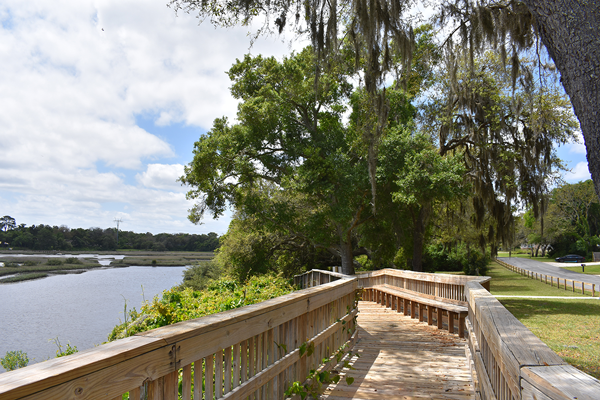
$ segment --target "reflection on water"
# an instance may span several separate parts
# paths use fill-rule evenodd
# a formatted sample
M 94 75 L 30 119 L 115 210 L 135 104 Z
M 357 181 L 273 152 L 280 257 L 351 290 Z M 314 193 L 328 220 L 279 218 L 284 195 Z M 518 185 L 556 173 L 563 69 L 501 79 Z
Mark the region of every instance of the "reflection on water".
M 128 310 L 135 307 L 139 310 L 144 298 L 148 301 L 164 290 L 181 283 L 184 267 L 129 267 L 125 268 L 91 270 L 82 274 L 72 274 L 51 276 L 45 279 L 0 285 L 0 356 L 3 357 L 9 350 L 21 350 L 27 353 L 31 364 L 55 357 L 57 347 L 48 340 L 58 337 L 63 347 L 69 342 L 80 350 L 91 348 L 106 341 L 108 334 L 122 319 L 126 298 Z

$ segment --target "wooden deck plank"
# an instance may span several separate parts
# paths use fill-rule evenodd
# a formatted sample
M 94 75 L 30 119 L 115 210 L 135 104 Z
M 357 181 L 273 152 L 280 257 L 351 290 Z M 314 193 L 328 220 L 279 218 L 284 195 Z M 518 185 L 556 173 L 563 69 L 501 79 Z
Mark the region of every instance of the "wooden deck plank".
M 350 362 L 354 369 L 344 368 L 339 374 L 343 376 L 339 383 L 330 385 L 325 389 L 322 398 L 332 400 L 424 399 L 442 399 L 469 400 L 475 397 L 465 353 L 466 340 L 431 326 L 373 302 L 360 301 L 359 305 L 358 326 L 359 338 L 353 350 L 354 356 Z M 345 376 L 354 378 L 352 385 L 346 385 Z

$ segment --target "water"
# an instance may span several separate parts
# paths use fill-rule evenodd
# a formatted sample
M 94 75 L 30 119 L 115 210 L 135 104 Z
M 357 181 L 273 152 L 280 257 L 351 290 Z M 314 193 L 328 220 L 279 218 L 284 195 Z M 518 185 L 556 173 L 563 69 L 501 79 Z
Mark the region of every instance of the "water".
M 123 320 L 124 303 L 126 298 L 128 310 L 135 307 L 139 310 L 143 300 L 142 292 L 147 301 L 164 290 L 181 283 L 184 266 L 180 267 L 135 267 L 91 270 L 81 274 L 55 275 L 43 279 L 0 285 L 0 357 L 4 357 L 7 351 L 21 350 L 27 353 L 31 364 L 55 357 L 57 346 L 48 340 L 58 337 L 64 349 L 68 342 L 80 350 L 88 349 L 105 342 L 112 328 Z

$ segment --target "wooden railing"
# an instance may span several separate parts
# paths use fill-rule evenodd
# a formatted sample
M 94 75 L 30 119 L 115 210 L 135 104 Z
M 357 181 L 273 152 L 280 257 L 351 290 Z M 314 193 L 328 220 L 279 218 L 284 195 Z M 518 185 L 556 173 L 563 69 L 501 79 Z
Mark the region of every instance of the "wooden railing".
M 294 285 L 302 289 L 316 286 L 335 281 L 342 279 L 351 279 L 351 276 L 335 272 L 323 270 L 314 269 L 301 274 L 294 276 Z
M 516 400 L 521 399 L 599 399 L 600 382 L 592 377 L 567 364 L 521 323 L 493 296 L 478 282 L 473 281 L 465 284 L 469 313 L 466 323 L 467 327 L 472 371 L 476 390 L 482 399 Z
M 311 370 L 320 365 L 323 359 L 335 359 L 335 351 L 356 337 L 354 326 L 357 310 L 355 306 L 356 279 L 342 279 L 296 292 L 260 303 L 160 328 L 110 343 L 69 356 L 44 362 L 14 371 L 0 374 L 0 399 L 108 399 L 121 400 L 123 393 L 129 393 L 129 399 L 178 400 L 178 385 L 181 380 L 181 399 L 186 400 L 212 399 L 281 399 L 290 382 L 305 380 Z M 313 349 L 312 354 L 299 350 L 307 344 Z
M 281 399 L 285 390 L 292 382 L 305 380 L 311 369 L 317 368 L 325 358 L 335 362 L 337 349 L 356 341 L 355 317 L 357 313 L 355 293 L 359 285 L 364 288 L 387 285 L 453 304 L 465 304 L 468 308 L 467 327 L 468 355 L 478 399 L 597 399 L 600 392 L 600 382 L 566 363 L 527 329 L 488 292 L 489 278 L 419 273 L 389 269 L 348 277 L 324 271 L 313 272 L 310 278 L 299 278 L 300 284 L 312 287 L 257 304 L 153 330 L 65 357 L 44 362 L 0 375 L 0 400 L 23 399 L 96 399 L 121 400 L 124 393 L 128 393 L 131 400 L 177 400 L 181 383 L 181 400 L 246 399 Z M 308 345 L 315 350 L 311 355 L 301 350 Z M 323 280 L 337 278 L 327 284 Z
M 560 289 L 562 280 L 562 287 L 566 290 L 571 290 L 575 292 L 577 283 L 582 294 L 586 294 L 586 286 L 588 286 L 587 292 L 593 297 L 596 297 L 597 292 L 596 289 L 596 284 L 578 280 L 556 277 L 551 275 L 538 273 L 517 267 L 498 259 L 494 260 L 506 268 L 514 272 L 518 273 L 531 279 L 538 280 L 541 282 L 555 286 Z
M 438 274 L 426 273 L 403 270 L 384 269 L 358 275 L 358 284 L 360 288 L 365 288 L 377 285 L 388 285 L 422 294 L 436 300 L 443 301 L 466 306 L 466 300 L 464 288 L 466 282 L 475 280 L 488 289 L 491 278 L 485 277 L 443 274 Z

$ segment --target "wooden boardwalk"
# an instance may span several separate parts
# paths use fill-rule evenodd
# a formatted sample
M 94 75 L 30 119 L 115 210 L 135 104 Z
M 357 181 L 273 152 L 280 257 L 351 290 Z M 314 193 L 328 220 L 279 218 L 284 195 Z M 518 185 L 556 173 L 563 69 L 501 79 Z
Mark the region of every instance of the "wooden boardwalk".
M 352 358 L 351 364 L 355 370 L 344 369 L 341 373 L 343 377 L 337 385 L 329 385 L 322 397 L 329 400 L 366 399 L 474 399 L 475 396 L 465 352 L 466 340 L 426 324 L 372 302 L 360 301 L 359 306 L 358 324 L 359 338 L 353 351 L 361 356 Z M 355 379 L 352 385 L 348 386 L 344 379 L 346 375 Z

